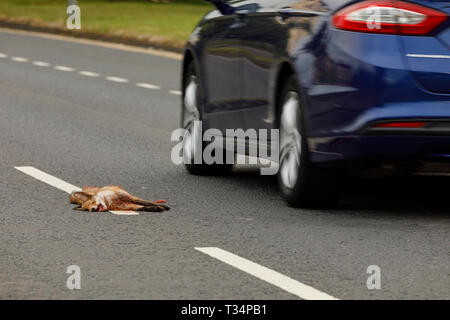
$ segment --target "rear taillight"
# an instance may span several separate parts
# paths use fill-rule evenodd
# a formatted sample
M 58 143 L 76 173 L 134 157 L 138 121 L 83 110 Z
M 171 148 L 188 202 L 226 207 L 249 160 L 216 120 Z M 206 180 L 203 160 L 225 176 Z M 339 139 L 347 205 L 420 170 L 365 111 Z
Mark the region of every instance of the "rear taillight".
M 336 28 L 346 30 L 353 31 L 388 34 L 411 35 L 424 35 L 428 34 L 438 26 L 444 22 L 448 17 L 445 13 L 426 7 L 406 2 L 393 0 L 391 1 L 382 1 L 370 0 L 351 5 L 337 12 L 333 17 L 333 23 Z

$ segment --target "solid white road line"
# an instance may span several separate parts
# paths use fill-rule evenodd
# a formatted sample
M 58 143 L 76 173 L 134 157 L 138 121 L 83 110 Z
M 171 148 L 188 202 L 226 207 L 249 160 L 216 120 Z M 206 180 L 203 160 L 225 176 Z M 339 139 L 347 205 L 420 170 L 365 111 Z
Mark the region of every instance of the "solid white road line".
M 129 80 L 124 78 L 116 77 L 106 77 L 106 81 L 107 80 L 120 83 L 125 83 L 129 82 Z
M 40 181 L 52 186 L 69 194 L 75 191 L 81 191 L 82 189 L 78 187 L 68 183 L 60 179 L 50 175 L 40 170 L 33 167 L 27 166 L 17 167 L 14 168 Z M 139 213 L 132 211 L 109 211 L 112 213 L 118 215 L 139 215 Z
M 55 66 L 54 69 L 60 71 L 68 72 L 72 72 L 76 70 L 75 69 L 70 67 L 64 66 Z
M 81 188 L 70 184 L 60 179 L 50 175 L 44 172 L 33 167 L 16 167 L 14 168 L 28 175 L 33 177 L 38 180 L 50 185 L 69 194 L 74 191 L 81 191 Z
M 40 61 L 33 61 L 33 63 L 32 64 L 37 66 L 44 67 L 49 67 L 50 65 L 51 64 L 46 62 Z
M 195 248 L 195 249 L 221 261 L 241 270 L 282 289 L 303 299 L 310 300 L 339 300 L 314 288 L 268 268 L 241 257 L 219 248 L 215 247 L 205 247 L 203 248 Z
M 93 77 L 98 77 L 101 76 L 97 73 L 88 71 L 80 71 L 79 74 L 84 76 Z
M 1 53 L 0 54 L 0 58 L 6 58 L 9 56 L 7 54 Z
M 177 95 L 179 96 L 182 95 L 182 92 L 177 90 L 173 90 L 169 91 L 170 94 Z
M 13 57 L 11 58 L 13 61 L 20 62 L 27 62 L 28 60 L 27 58 L 21 57 Z
M 145 83 L 137 83 L 136 86 L 148 89 L 156 90 L 161 89 L 161 87 L 156 85 Z
M 139 215 L 139 213 L 138 212 L 130 211 L 108 211 L 116 215 L 129 215 L 127 216 L 134 215 Z

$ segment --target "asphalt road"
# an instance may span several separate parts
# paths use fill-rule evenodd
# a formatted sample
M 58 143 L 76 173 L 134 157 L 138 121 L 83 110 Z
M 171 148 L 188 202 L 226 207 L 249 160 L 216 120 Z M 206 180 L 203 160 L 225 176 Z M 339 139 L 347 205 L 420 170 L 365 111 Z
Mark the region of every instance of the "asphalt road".
M 450 248 L 449 177 L 416 177 L 405 179 L 347 181 L 343 188 L 344 197 L 336 208 L 328 210 L 299 210 L 288 207 L 277 191 L 276 181 L 270 177 L 261 177 L 253 168 L 240 168 L 227 177 L 198 177 L 189 175 L 183 167 L 172 164 L 170 134 L 179 125 L 180 99 L 172 90 L 179 90 L 180 60 L 92 45 L 0 32 L 0 103 L 0 298 L 77 299 L 299 299 L 299 296 L 198 251 L 195 247 L 217 247 L 273 270 L 339 299 L 450 299 Z M 143 198 L 166 199 L 173 209 L 162 214 L 148 213 L 135 216 L 120 216 L 109 213 L 84 213 L 71 210 L 66 193 L 16 170 L 16 166 L 32 166 L 76 186 L 117 184 Z M 78 265 L 81 269 L 81 290 L 68 290 L 66 286 L 68 265 Z M 366 284 L 370 264 L 381 268 L 381 290 L 369 290 Z M 160 87 L 155 89 L 137 87 L 138 82 Z M 90 71 L 89 77 L 79 71 Z

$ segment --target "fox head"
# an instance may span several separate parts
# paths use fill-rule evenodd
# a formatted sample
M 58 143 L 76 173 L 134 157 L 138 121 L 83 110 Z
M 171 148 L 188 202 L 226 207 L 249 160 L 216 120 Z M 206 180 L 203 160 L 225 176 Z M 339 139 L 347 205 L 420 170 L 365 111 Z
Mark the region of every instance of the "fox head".
M 98 204 L 95 198 L 91 198 L 91 199 L 86 201 L 81 205 L 81 209 L 84 211 L 97 212 L 102 212 L 107 211 L 107 208 L 102 204 Z
M 73 192 L 70 197 L 70 202 L 74 204 L 78 204 L 80 205 L 74 209 L 76 210 L 83 211 L 98 212 L 102 212 L 107 211 L 107 209 L 103 204 L 99 204 L 96 198 L 91 195 L 84 192 Z

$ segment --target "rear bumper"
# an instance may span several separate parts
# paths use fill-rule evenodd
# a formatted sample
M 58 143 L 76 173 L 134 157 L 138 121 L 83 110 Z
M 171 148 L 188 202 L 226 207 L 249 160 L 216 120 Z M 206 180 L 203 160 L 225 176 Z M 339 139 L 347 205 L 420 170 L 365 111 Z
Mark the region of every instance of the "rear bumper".
M 316 139 L 308 139 L 311 151 L 311 161 L 318 163 L 337 163 L 345 161 L 359 162 L 363 162 L 369 165 L 393 161 L 409 161 L 413 162 L 418 160 L 429 161 L 450 161 L 450 134 L 447 136 L 392 135 L 353 135 L 329 138 L 323 138 L 319 141 Z M 319 146 L 321 150 L 317 148 Z
M 377 107 L 368 108 L 349 124 L 340 128 L 335 128 L 333 135 L 322 136 L 307 139 L 313 162 L 330 162 L 357 159 L 371 159 L 375 160 L 396 159 L 400 158 L 413 160 L 441 154 L 443 158 L 450 156 L 450 98 L 446 95 L 447 99 L 430 101 L 386 103 Z M 427 123 L 426 127 L 418 129 L 405 128 L 397 129 L 384 128 L 380 129 L 372 127 L 377 123 L 394 121 L 423 121 Z

